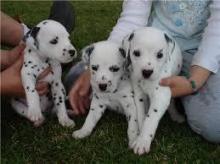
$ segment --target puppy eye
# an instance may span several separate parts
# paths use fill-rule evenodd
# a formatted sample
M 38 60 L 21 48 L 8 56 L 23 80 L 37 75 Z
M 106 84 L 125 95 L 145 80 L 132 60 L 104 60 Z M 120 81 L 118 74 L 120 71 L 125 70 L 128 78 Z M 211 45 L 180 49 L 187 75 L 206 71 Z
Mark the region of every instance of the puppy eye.
M 120 68 L 117 66 L 112 66 L 108 69 L 112 72 L 118 72 Z
M 55 38 L 50 41 L 51 44 L 57 44 L 58 42 L 58 37 Z
M 133 52 L 133 54 L 134 56 L 139 57 L 140 55 L 140 51 L 136 50 Z
M 157 58 L 159 59 L 163 57 L 163 55 L 162 51 L 161 51 L 157 53 Z
M 93 71 L 97 71 L 98 70 L 98 66 L 96 65 L 92 65 L 91 67 Z

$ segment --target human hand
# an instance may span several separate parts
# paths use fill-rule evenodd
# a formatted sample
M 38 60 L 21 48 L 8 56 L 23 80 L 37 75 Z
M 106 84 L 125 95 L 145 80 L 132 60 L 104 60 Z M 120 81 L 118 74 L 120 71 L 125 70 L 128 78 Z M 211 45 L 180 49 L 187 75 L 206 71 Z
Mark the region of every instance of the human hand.
M 86 110 L 84 109 L 88 109 L 90 105 L 90 97 L 89 99 L 90 91 L 90 71 L 88 70 L 81 74 L 80 76 L 75 83 L 71 89 L 68 96 L 69 96 L 69 98 L 70 104 L 73 110 L 73 112 L 75 115 L 84 114 L 86 113 Z
M 22 55 L 25 48 L 25 44 L 24 43 L 20 43 L 20 44 L 16 46 L 16 47 L 11 50 L 1 50 L 1 59 L 0 57 L 1 65 L 1 70 L 4 70 L 11 66 L 14 62 L 18 60 L 18 58 Z
M 172 94 L 173 97 L 177 97 L 184 96 L 191 94 L 202 87 L 208 79 L 211 73 L 210 71 L 202 67 L 195 65 L 193 66 L 191 66 L 190 70 L 189 75 L 191 75 L 189 79 L 185 78 L 187 77 L 179 76 L 174 76 L 162 79 L 160 82 L 161 87 L 162 86 L 166 86 L 170 87 Z M 192 88 L 193 86 L 192 87 L 191 81 L 193 81 L 195 86 L 194 87 L 196 88 Z
M 23 54 L 22 54 L 15 63 L 11 65 L 8 69 L 4 70 L 1 74 L 1 94 L 13 96 L 18 97 L 25 97 L 25 92 L 22 84 L 21 75 L 21 70 L 23 63 Z M 48 83 L 41 81 L 40 80 L 47 76 L 51 71 L 51 68 L 47 68 L 39 77 L 41 78 L 38 78 L 39 82 L 37 82 L 36 87 L 37 92 L 38 90 L 39 95 L 43 95 L 47 93 L 48 93 Z
M 161 86 L 165 86 L 170 87 L 172 95 L 172 97 L 178 97 L 188 95 L 194 92 L 193 91 L 193 90 L 189 80 L 186 77 L 182 76 L 172 76 L 167 78 L 161 79 L 160 84 Z

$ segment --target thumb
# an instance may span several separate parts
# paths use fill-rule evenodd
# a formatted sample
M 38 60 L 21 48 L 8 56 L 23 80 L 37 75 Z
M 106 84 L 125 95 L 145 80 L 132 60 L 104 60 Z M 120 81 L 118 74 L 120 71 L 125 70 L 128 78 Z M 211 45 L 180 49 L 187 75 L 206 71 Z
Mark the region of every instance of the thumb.
M 162 86 L 171 86 L 172 84 L 172 78 L 170 77 L 166 78 L 161 79 L 159 84 Z
M 18 59 L 12 66 L 13 67 L 16 69 L 20 70 L 22 68 L 24 59 L 23 53 Z
M 84 86 L 83 84 L 82 88 L 79 93 L 80 96 L 84 96 L 88 94 L 90 87 L 90 83 L 88 82 L 84 82 Z

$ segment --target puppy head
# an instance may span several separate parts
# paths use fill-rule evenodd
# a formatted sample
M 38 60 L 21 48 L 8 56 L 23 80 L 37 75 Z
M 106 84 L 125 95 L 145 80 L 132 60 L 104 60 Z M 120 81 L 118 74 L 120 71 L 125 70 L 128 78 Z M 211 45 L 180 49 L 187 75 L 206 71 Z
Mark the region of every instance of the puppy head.
M 171 51 L 170 46 L 173 42 L 168 35 L 161 31 L 151 27 L 146 27 L 133 32 L 133 33 L 126 37 L 123 42 L 123 46 L 126 50 L 127 60 L 130 61 L 131 67 L 133 70 L 136 77 L 141 80 L 142 79 L 154 80 L 158 78 L 160 76 L 160 72 L 162 72 L 163 66 L 169 57 Z
M 93 88 L 97 91 L 104 92 L 114 92 L 117 88 L 121 78 L 124 72 L 125 54 L 125 51 L 118 45 L 114 43 L 106 41 L 102 41 L 93 44 L 89 46 L 82 50 L 82 57 L 85 62 L 89 64 L 89 66 L 91 74 L 91 84 Z
M 40 56 L 45 57 L 57 60 L 62 63 L 66 63 L 72 61 L 73 58 L 76 57 L 76 50 L 69 40 L 69 34 L 66 30 L 65 27 L 58 22 L 51 20 L 44 20 L 34 27 L 28 32 L 24 38 L 24 42 L 25 41 L 27 46 L 37 51 Z

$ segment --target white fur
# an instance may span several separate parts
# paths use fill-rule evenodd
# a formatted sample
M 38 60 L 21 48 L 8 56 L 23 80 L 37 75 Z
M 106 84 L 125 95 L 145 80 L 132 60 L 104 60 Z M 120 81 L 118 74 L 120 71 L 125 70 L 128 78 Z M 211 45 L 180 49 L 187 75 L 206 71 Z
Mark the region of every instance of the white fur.
M 139 127 L 141 129 L 140 134 L 134 142 L 133 141 L 132 147 L 135 153 L 140 155 L 144 153 L 148 153 L 150 150 L 150 146 L 155 134 L 158 125 L 161 118 L 165 112 L 167 110 L 171 100 L 171 92 L 169 87 L 163 87 L 159 85 L 159 82 L 162 78 L 171 76 L 172 75 L 177 75 L 180 71 L 182 63 L 182 57 L 181 52 L 176 42 L 163 32 L 157 29 L 150 27 L 144 27 L 146 28 L 139 29 L 135 31 L 129 36 L 124 39 L 123 45 L 127 52 L 127 57 L 130 58 L 131 63 L 130 64 L 129 69 L 131 73 L 132 79 L 135 95 L 135 100 L 137 107 L 137 111 Z M 172 112 L 172 116 L 176 118 L 175 115 L 181 119 L 184 117 L 179 116 L 177 112 Z M 139 102 L 142 98 L 145 102 L 145 104 Z M 147 96 L 149 99 L 150 104 L 147 104 Z M 149 73 L 151 70 L 151 74 Z
M 114 110 L 123 113 L 127 118 L 128 123 L 128 127 L 127 134 L 128 132 L 129 146 L 134 141 L 138 133 L 138 126 L 136 114 L 136 108 L 135 103 L 133 98 L 134 96 L 130 79 L 128 75 L 124 69 L 124 65 L 126 60 L 120 52 L 119 49 L 120 48 L 117 44 L 106 41 L 102 41 L 89 46 L 83 50 L 83 60 L 89 60 L 89 66 L 91 74 L 91 82 L 93 93 L 93 95 L 89 113 L 83 126 L 80 130 L 73 132 L 73 138 L 83 138 L 90 135 L 93 129 L 94 128 L 106 109 L 106 108 Z M 105 90 L 101 90 L 100 85 L 106 85 Z M 120 69 L 114 72 L 114 68 L 115 70 Z
M 66 96 L 65 94 L 65 90 L 61 81 L 61 76 L 62 72 L 60 63 L 66 63 L 72 61 L 73 58 L 76 57 L 76 51 L 69 39 L 69 35 L 64 26 L 57 22 L 52 20 L 44 20 L 35 27 L 28 32 L 25 37 L 26 47 L 24 51 L 24 63 L 21 72 L 23 86 L 25 90 L 26 96 L 26 102 L 21 100 L 13 99 L 12 101 L 12 105 L 18 113 L 27 118 L 34 123 L 35 126 L 38 126 L 43 123 L 44 119 L 42 112 L 43 111 L 50 107 L 51 109 L 51 101 L 49 101 L 49 96 L 45 96 L 39 97 L 38 93 L 35 88 L 38 77 L 46 68 L 50 66 L 53 71 L 43 80 L 51 84 L 51 94 L 53 102 L 53 109 L 56 113 L 59 121 L 61 125 L 66 126 L 75 126 L 74 122 L 69 118 L 66 111 L 65 100 Z M 70 54 L 71 51 L 75 53 Z

